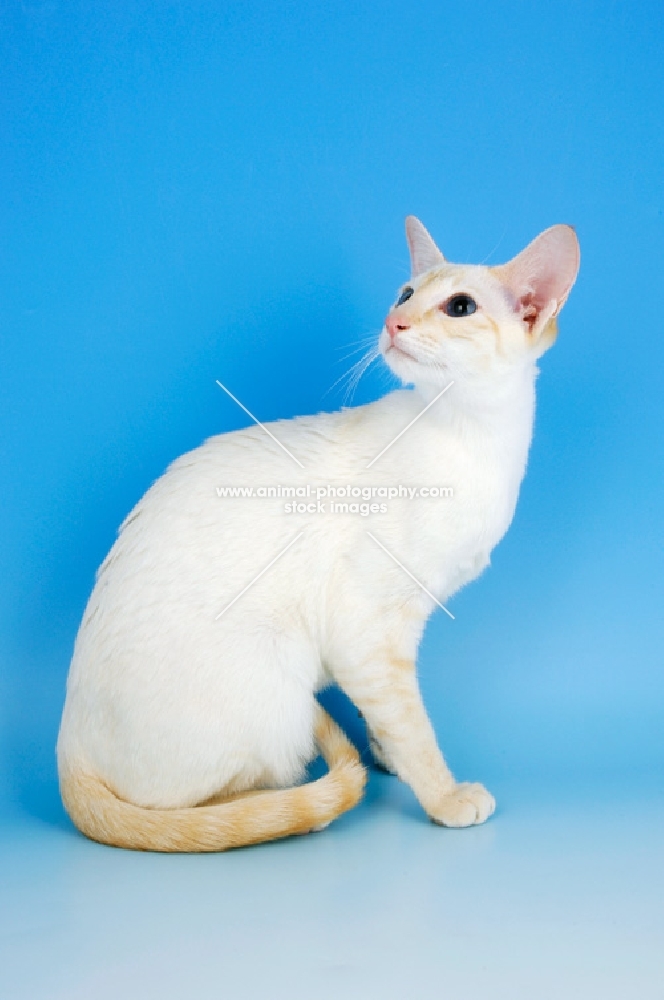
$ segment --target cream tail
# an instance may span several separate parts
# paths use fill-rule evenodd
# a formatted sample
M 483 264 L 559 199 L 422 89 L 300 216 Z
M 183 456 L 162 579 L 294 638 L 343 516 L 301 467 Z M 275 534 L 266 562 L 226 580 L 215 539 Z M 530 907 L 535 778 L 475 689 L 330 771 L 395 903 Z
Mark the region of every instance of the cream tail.
M 98 777 L 63 762 L 60 774 L 61 795 L 68 813 L 79 830 L 95 841 L 128 849 L 165 852 L 215 852 L 309 832 L 324 826 L 360 802 L 367 777 L 356 749 L 322 707 L 317 706 L 315 735 L 319 749 L 329 768 L 328 773 L 313 782 L 287 789 L 253 791 L 218 803 L 178 809 L 160 809 L 144 808 L 119 799 Z

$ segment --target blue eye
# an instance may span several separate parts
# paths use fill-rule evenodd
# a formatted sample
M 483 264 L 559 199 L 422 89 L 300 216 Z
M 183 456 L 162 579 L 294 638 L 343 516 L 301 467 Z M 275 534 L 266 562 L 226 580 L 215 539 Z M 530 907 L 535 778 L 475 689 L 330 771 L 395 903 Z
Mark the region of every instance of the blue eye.
M 414 289 L 410 286 L 406 286 L 403 290 L 396 303 L 397 307 L 405 303 L 414 293 Z
M 477 309 L 477 304 L 468 294 L 459 294 L 451 297 L 442 307 L 446 314 L 451 317 L 463 317 L 473 314 Z

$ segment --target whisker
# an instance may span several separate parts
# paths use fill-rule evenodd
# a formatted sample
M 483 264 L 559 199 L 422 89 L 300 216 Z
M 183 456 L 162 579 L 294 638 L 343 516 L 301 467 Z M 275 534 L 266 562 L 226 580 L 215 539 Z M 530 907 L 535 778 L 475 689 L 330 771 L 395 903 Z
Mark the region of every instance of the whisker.
M 327 390 L 323 398 L 337 386 L 341 382 L 348 380 L 348 385 L 344 397 L 344 405 L 351 387 L 355 389 L 365 371 L 378 355 L 379 351 L 377 345 L 373 344 L 363 355 L 363 356 L 346 370 Z
M 367 353 L 355 367 L 355 369 L 344 394 L 343 405 L 346 405 L 351 402 L 361 379 L 367 370 L 380 355 L 378 348 L 374 347 Z
M 507 226 L 505 226 L 501 235 L 498 241 L 492 250 L 485 257 L 480 263 L 484 265 L 488 259 L 489 260 L 501 245 L 506 234 Z
M 355 345 L 366 345 L 374 340 L 378 335 L 378 331 L 369 333 L 345 344 L 338 345 L 336 349 L 341 350 L 352 347 Z M 355 349 L 360 349 L 360 347 L 356 347 Z
M 377 335 L 372 334 L 362 339 L 354 348 L 338 359 L 338 363 L 342 362 L 358 352 L 366 350 L 368 346 L 373 345 L 377 339 Z M 344 347 L 338 347 L 339 351 Z

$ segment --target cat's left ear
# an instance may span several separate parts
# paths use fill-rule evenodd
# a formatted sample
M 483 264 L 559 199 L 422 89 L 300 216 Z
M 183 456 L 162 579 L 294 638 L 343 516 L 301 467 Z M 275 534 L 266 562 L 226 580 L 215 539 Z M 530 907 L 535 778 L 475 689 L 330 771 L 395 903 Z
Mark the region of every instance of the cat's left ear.
M 413 279 L 433 267 L 445 262 L 445 258 L 424 226 L 415 216 L 408 216 L 405 223 L 406 235 L 410 253 L 411 263 L 411 278 Z
M 520 253 L 508 263 L 492 269 L 506 288 L 515 310 L 526 326 L 533 340 L 537 341 L 547 331 L 552 331 L 555 337 L 555 318 L 564 304 L 576 279 L 580 261 L 580 252 L 578 240 L 572 227 L 567 225 L 555 225 L 542 233 Z

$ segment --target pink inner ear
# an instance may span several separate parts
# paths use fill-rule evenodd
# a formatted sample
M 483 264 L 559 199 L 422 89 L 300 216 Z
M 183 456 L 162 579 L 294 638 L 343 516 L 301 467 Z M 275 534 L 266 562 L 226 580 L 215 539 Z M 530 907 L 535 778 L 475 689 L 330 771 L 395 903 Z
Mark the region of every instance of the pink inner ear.
M 578 241 L 572 227 L 558 224 L 543 232 L 524 250 L 511 261 L 495 269 L 500 279 L 510 292 L 523 319 L 532 331 L 544 310 L 550 312 L 549 319 L 556 315 L 566 300 L 577 276 L 580 256 Z

